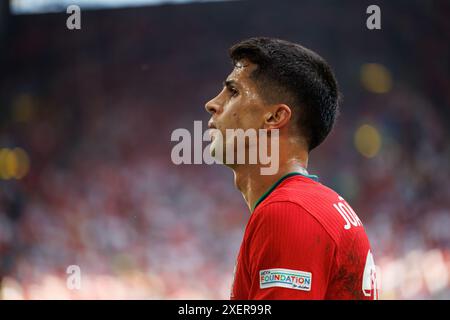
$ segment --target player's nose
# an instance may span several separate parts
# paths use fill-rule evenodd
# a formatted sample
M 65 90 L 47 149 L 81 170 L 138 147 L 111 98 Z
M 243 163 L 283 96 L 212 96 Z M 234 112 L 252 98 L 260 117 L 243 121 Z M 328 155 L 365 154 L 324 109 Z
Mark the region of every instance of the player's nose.
M 206 111 L 212 115 L 213 115 L 219 112 L 220 108 L 220 105 L 218 104 L 217 97 L 212 99 L 205 104 L 205 107 Z

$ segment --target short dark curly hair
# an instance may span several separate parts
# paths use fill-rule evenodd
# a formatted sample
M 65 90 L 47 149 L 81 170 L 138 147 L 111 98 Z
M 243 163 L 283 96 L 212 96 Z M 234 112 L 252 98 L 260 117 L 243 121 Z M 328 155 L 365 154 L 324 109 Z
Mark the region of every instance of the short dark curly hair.
M 232 46 L 229 50 L 230 57 L 235 65 L 239 60 L 246 59 L 257 65 L 257 68 L 251 75 L 257 86 L 263 99 L 270 103 L 284 103 L 293 107 L 293 115 L 298 123 L 300 132 L 307 142 L 309 151 L 321 144 L 330 132 L 336 119 L 341 98 L 336 79 L 331 68 L 325 60 L 316 53 L 298 44 L 278 39 L 262 37 L 257 37 L 242 41 Z

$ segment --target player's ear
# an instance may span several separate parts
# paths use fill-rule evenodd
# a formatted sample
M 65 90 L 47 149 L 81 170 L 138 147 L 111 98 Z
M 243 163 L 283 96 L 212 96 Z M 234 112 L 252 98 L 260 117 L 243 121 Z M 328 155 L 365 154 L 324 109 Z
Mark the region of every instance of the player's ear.
M 268 129 L 280 129 L 289 123 L 290 120 L 292 115 L 291 108 L 285 104 L 279 104 L 271 106 L 271 111 L 266 113 L 265 116 L 265 128 Z

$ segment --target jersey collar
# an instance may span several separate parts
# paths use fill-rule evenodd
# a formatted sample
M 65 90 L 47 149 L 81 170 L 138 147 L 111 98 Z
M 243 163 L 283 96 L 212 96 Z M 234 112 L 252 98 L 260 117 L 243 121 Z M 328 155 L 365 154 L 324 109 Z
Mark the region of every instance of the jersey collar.
M 298 172 L 292 172 L 286 174 L 279 179 L 261 196 L 255 204 L 252 210 L 253 213 L 254 211 L 259 204 L 268 197 L 271 192 L 276 189 L 277 186 L 281 184 L 284 180 L 293 176 L 303 176 L 311 179 L 315 181 L 318 181 L 318 176 L 316 175 L 305 174 Z

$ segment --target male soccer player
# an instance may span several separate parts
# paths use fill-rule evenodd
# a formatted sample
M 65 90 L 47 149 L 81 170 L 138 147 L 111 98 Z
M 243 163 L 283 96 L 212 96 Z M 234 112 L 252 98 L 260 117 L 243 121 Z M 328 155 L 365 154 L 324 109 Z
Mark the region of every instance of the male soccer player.
M 208 127 L 225 137 L 227 129 L 255 129 L 278 130 L 279 142 L 279 169 L 274 175 L 262 175 L 259 164 L 227 164 L 234 170 L 235 184 L 242 194 L 251 212 L 236 263 L 231 295 L 231 299 L 377 299 L 375 266 L 368 239 L 361 221 L 346 201 L 335 192 L 317 181 L 317 177 L 307 173 L 308 153 L 323 141 L 332 129 L 338 108 L 339 92 L 335 76 L 326 61 L 314 52 L 300 45 L 283 40 L 268 38 L 252 38 L 238 43 L 230 48 L 230 55 L 235 67 L 224 83 L 222 91 L 205 106 L 211 117 Z

